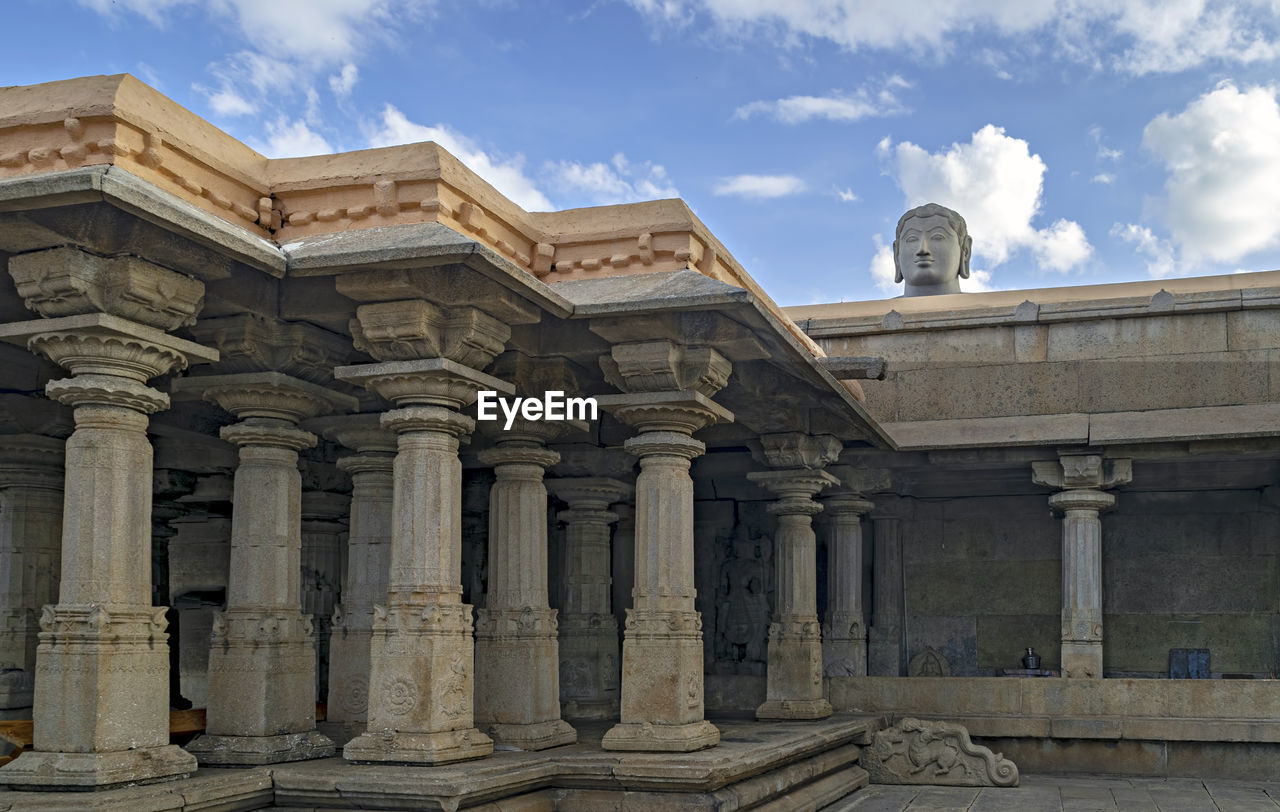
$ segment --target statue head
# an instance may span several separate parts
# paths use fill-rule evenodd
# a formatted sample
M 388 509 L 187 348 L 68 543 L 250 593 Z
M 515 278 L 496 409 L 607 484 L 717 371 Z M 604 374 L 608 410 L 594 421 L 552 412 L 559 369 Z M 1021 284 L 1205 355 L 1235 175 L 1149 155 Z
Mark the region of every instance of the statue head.
M 929 203 L 908 211 L 898 220 L 893 247 L 896 282 L 906 281 L 904 296 L 930 295 L 960 292 L 958 278 L 968 278 L 972 240 L 968 234 L 965 221 L 957 212 L 937 204 Z

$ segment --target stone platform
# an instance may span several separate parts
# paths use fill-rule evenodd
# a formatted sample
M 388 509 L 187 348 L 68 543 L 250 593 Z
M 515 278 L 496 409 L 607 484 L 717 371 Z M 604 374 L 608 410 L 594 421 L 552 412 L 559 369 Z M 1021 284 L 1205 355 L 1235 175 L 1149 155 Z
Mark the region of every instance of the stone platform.
M 338 758 L 243 769 L 202 768 L 195 776 L 178 781 L 90 793 L 0 792 L 0 810 L 109 810 L 157 812 L 211 810 L 222 812 L 263 809 L 448 810 L 532 811 L 617 809 L 638 810 L 818 810 L 867 785 L 867 773 L 855 764 L 861 749 L 879 725 L 873 717 L 840 714 L 819 722 L 761 722 L 715 718 L 722 735 L 720 746 L 688 754 L 619 753 L 601 750 L 600 742 L 609 722 L 578 723 L 579 743 L 542 752 L 498 751 L 491 758 L 461 764 L 432 767 L 352 764 Z

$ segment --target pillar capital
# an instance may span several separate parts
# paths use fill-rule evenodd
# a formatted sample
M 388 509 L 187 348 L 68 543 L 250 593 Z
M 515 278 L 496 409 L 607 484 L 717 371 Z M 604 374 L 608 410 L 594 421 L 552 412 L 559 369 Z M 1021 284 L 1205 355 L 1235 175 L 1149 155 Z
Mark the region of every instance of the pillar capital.
M 174 392 L 196 392 L 241 420 L 261 418 L 297 423 L 304 419 L 331 412 L 351 411 L 358 407 L 358 400 L 352 396 L 340 393 L 308 381 L 273 371 L 259 371 L 224 375 L 190 377 L 174 382 Z
M 102 257 L 73 247 L 60 247 L 13 256 L 9 260 L 9 272 L 27 307 L 49 319 L 91 313 L 109 314 L 162 331 L 193 324 L 204 300 L 204 283 L 189 276 L 157 265 L 135 256 Z
M 1061 491 L 1050 496 L 1048 501 L 1050 506 L 1055 512 L 1062 514 L 1071 511 L 1089 511 L 1095 514 L 1113 508 L 1116 502 L 1116 496 L 1099 490 L 1085 489 L 1074 489 Z
M 634 394 L 685 391 L 694 392 L 709 398 L 725 386 L 732 370 L 732 363 L 712 347 L 691 347 L 666 339 L 647 341 L 615 343 L 608 354 L 600 357 L 600 365 L 607 381 L 623 391 Z
M 823 497 L 820 501 L 823 506 L 825 514 L 835 519 L 851 518 L 858 519 L 874 510 L 875 503 L 864 498 L 861 494 L 842 492 L 837 492 Z
M 839 485 L 839 479 L 823 471 L 803 468 L 772 471 L 747 472 L 748 479 L 778 497 L 778 501 L 769 507 L 770 512 L 782 515 L 797 513 L 815 514 L 822 511 L 822 506 L 813 501 L 813 497 L 824 488 Z M 813 508 L 804 507 L 802 503 L 809 503 Z
M 514 387 L 509 383 L 447 358 L 433 358 L 389 361 L 379 363 L 338 367 L 334 373 L 337 379 L 365 387 L 399 407 L 429 405 L 460 409 L 472 403 L 480 390 L 490 390 L 506 395 L 514 394 Z
M 359 454 L 394 454 L 397 447 L 396 433 L 383 427 L 381 423 L 382 413 L 361 413 L 346 415 L 335 415 L 313 419 L 306 422 L 304 427 Z M 343 465 L 342 459 L 352 459 L 347 457 L 339 460 L 339 468 Z
M 434 433 L 447 435 L 456 438 L 474 431 L 474 420 L 451 409 L 438 406 L 410 406 L 386 412 L 381 419 L 381 426 L 400 435 L 415 433 Z
M 356 348 L 383 362 L 435 358 L 445 359 L 477 369 L 485 368 L 503 349 L 510 336 L 510 325 L 478 308 L 469 306 L 444 307 L 420 298 L 362 304 L 357 309 L 357 317 L 349 323 Z
M 571 512 L 596 512 L 607 513 L 610 505 L 626 498 L 634 493 L 634 486 L 619 480 L 605 477 L 570 477 L 549 479 L 546 484 L 551 493 L 569 504 Z M 568 512 L 561 512 L 561 516 Z
M 333 379 L 333 368 L 344 363 L 355 353 L 348 338 L 306 323 L 284 321 L 247 313 L 229 316 L 202 320 L 191 326 L 191 332 L 198 342 L 217 348 L 221 357 L 218 369 L 229 375 L 273 371 L 315 384 L 325 384 Z
M 837 460 L 843 447 L 839 439 L 830 435 L 809 435 L 799 431 L 762 435 L 757 442 L 752 444 L 752 455 L 761 464 L 774 468 L 805 469 L 821 469 Z
M 40 488 L 61 491 L 64 485 L 64 471 L 63 464 L 65 440 L 31 434 L 0 435 L 0 489 L 17 486 Z
M 535 466 L 544 470 L 559 461 L 559 453 L 543 448 L 520 445 L 510 446 L 501 443 L 498 447 L 482 450 L 477 456 L 481 463 L 488 466 L 501 467 L 519 465 Z M 540 471 L 537 478 L 541 479 Z
M 1060 489 L 1107 489 L 1126 484 L 1132 480 L 1132 461 L 1128 459 L 1106 459 L 1099 453 L 1061 453 L 1057 461 L 1038 461 L 1032 463 L 1033 473 L 1032 480 L 1037 484 Z

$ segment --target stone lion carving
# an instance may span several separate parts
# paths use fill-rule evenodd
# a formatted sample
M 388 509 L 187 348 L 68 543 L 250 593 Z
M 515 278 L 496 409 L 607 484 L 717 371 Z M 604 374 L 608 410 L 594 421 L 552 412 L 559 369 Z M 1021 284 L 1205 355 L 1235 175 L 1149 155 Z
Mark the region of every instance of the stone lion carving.
M 973 744 L 965 727 L 955 724 L 906 718 L 895 726 L 875 733 L 872 746 L 863 751 L 859 763 L 870 775 L 871 783 L 932 785 L 1013 787 L 1019 784 L 1019 769 L 1013 762 L 983 746 Z

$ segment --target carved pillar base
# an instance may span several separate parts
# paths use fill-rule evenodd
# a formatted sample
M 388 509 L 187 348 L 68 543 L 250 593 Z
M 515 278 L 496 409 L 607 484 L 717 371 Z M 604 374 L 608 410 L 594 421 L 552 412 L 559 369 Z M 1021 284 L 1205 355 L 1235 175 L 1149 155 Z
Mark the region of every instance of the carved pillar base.
M 493 740 L 472 726 L 474 649 L 470 605 L 452 604 L 407 605 L 376 610 L 371 650 L 370 701 L 366 733 L 350 741 L 342 752 L 348 761 L 440 764 L 483 757 L 492 753 Z
M 688 752 L 712 746 L 719 742 L 719 730 L 703 718 L 703 658 L 700 615 L 693 611 L 657 611 L 628 609 L 622 669 L 624 721 L 609 730 L 602 742 L 603 749 L 667 752 Z M 643 721 L 630 721 L 627 716 L 641 716 Z
M 563 716 L 575 719 L 615 719 L 619 712 L 619 664 L 617 622 L 613 615 L 603 614 L 565 615 L 560 622 L 560 692 Z
M 806 719 L 819 719 L 829 717 L 834 709 L 823 696 L 822 673 L 823 645 L 816 620 L 801 623 L 774 623 L 770 625 L 768 647 L 767 700 L 756 709 L 756 717 L 761 720 Z
M 333 743 L 315 731 L 314 692 L 302 688 L 313 684 L 315 663 L 312 618 L 298 611 L 275 611 L 267 616 L 252 610 L 230 610 L 215 615 L 212 636 L 215 642 L 209 656 L 211 717 L 216 710 L 216 717 L 208 732 L 186 746 L 202 765 L 253 765 L 328 757 L 334 753 Z
M 486 703 L 477 702 L 476 722 L 497 742 L 524 750 L 538 750 L 577 742 L 577 732 L 561 719 L 558 695 L 556 619 L 555 609 L 479 609 L 476 631 L 475 679 L 477 697 L 487 697 Z
M 167 703 L 157 700 L 159 679 L 167 680 L 168 662 L 163 608 L 137 610 L 120 606 L 61 604 L 44 607 L 35 693 L 37 706 L 47 704 L 50 697 L 61 702 L 62 713 L 41 715 L 35 729 L 35 749 L 3 768 L 0 784 L 46 788 L 90 788 L 190 774 L 196 770 L 195 760 L 176 746 L 168 745 Z M 97 720 L 91 727 L 84 724 L 86 719 Z M 102 752 L 83 752 L 91 748 Z
M 827 622 L 823 628 L 822 640 L 823 648 L 823 676 L 867 676 L 867 657 L 868 645 L 862 613 L 831 613 Z

